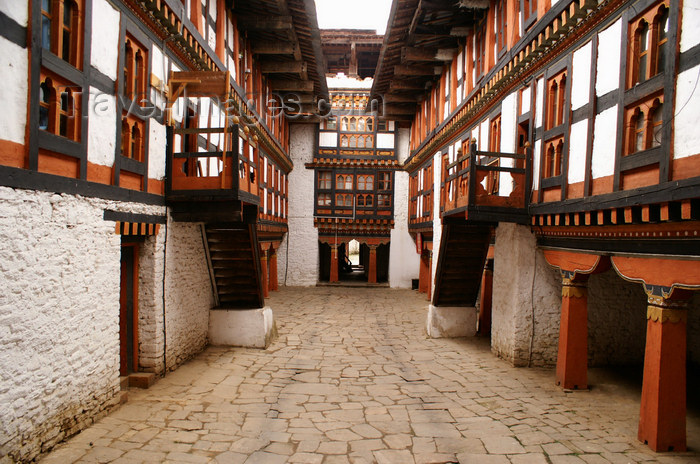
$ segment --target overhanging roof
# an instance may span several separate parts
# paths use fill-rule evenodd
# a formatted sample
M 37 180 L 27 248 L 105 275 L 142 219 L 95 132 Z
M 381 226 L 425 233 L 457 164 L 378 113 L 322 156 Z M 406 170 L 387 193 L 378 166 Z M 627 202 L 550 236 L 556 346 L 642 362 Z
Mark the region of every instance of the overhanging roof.
M 378 99 L 384 102 L 384 117 L 388 119 L 412 119 L 418 104 L 441 74 L 443 66 L 454 58 L 459 45 L 463 44 L 474 25 L 481 18 L 488 7 L 488 0 L 393 0 L 388 24 L 374 79 L 370 100 Z

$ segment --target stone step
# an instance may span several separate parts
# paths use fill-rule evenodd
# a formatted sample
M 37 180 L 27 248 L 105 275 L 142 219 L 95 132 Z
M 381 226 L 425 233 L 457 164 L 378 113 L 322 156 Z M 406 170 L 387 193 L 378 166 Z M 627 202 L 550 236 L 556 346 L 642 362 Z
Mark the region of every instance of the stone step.
M 138 372 L 140 373 L 133 373 L 128 376 L 129 387 L 133 387 L 138 388 L 147 389 L 155 383 L 155 373 Z

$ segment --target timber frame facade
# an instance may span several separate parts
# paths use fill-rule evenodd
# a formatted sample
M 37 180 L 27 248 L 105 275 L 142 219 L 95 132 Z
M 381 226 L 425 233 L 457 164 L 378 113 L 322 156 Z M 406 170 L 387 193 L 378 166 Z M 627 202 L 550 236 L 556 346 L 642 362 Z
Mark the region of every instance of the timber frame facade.
M 700 67 L 700 37 L 683 22 L 695 13 L 689 2 L 656 0 L 529 0 L 490 0 L 448 3 L 395 0 L 370 98 L 382 102 L 383 116 L 400 121 L 411 130 L 410 156 L 403 167 L 410 173 L 409 226 L 421 254 L 420 287 L 436 306 L 475 306 L 478 292 L 491 287 L 494 253 L 485 251 L 500 223 L 515 223 L 530 229 L 547 261 L 562 273 L 562 298 L 557 383 L 568 389 L 587 388 L 586 276 L 613 268 L 622 279 L 642 283 L 648 298 L 648 322 L 639 439 L 658 451 L 686 449 L 685 426 L 663 426 L 658 424 L 685 423 L 685 400 L 674 403 L 672 397 L 685 398 L 686 315 L 689 291 L 699 289 L 700 153 L 694 138 L 687 134 L 700 115 L 687 109 L 698 98 L 693 84 Z M 658 360 L 676 365 L 678 376 L 658 371 Z M 662 341 L 662 334 L 673 332 L 683 342 L 676 347 Z M 672 383 L 679 387 L 674 393 L 655 394 Z M 434 235 L 441 241 L 433 247 Z

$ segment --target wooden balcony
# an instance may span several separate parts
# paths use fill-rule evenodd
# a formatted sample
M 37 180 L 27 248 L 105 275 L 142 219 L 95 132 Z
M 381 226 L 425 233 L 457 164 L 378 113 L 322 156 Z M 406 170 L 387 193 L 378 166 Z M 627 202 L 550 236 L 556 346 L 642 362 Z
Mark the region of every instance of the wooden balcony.
M 204 222 L 226 222 L 235 221 L 254 222 L 260 202 L 257 169 L 255 161 L 238 154 L 239 133 L 237 124 L 230 128 L 167 128 L 166 173 L 166 202 L 172 209 L 173 218 L 181 221 Z M 216 134 L 216 139 L 221 141 L 211 151 L 200 151 L 200 137 L 206 140 L 211 140 L 212 134 Z M 226 146 L 227 150 L 215 149 Z
M 441 191 L 441 208 L 443 217 L 463 217 L 469 221 L 480 222 L 511 222 L 524 224 L 528 223 L 528 209 L 529 200 L 527 193 L 531 184 L 531 148 L 526 148 L 526 154 L 518 154 L 478 151 L 475 143 L 471 143 L 469 152 L 450 163 L 447 159 L 443 159 Z

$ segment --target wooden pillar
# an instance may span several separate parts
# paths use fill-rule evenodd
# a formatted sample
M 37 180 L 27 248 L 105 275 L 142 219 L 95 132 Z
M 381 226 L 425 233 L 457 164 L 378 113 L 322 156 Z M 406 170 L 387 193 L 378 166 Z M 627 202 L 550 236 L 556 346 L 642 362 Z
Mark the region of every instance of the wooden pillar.
M 263 290 L 263 297 L 267 298 L 269 294 L 268 279 L 268 262 L 267 249 L 261 249 L 261 253 L 260 257 L 261 263 L 261 278 Z
M 492 311 L 492 298 L 493 276 L 493 260 L 489 259 L 486 264 L 482 278 L 480 294 L 479 323 L 479 333 L 482 335 L 489 335 L 491 331 Z
M 329 282 L 338 282 L 339 278 L 338 277 L 338 248 L 336 244 L 331 244 L 330 267 L 330 275 Z
M 194 25 L 199 33 L 203 36 L 203 26 L 202 5 L 201 0 L 192 0 L 190 5 L 190 20 Z
M 368 245 L 369 249 L 369 266 L 368 279 L 368 283 L 377 283 L 377 261 L 376 259 L 377 245 Z
M 227 17 L 226 13 L 225 0 L 216 0 L 217 2 L 216 36 L 216 54 L 224 64 L 225 67 L 229 64 L 226 56 L 225 39 L 225 32 L 227 25 Z
M 648 300 L 646 345 L 638 438 L 655 451 L 686 451 L 686 350 L 687 300 L 680 299 L 688 296 L 687 292 L 675 291 L 681 297 L 673 300 L 662 296 L 649 295 Z
M 420 257 L 419 278 L 419 293 L 429 293 L 429 282 L 428 284 L 429 277 L 429 264 L 428 251 L 424 249 Z
M 273 245 L 270 249 L 270 253 L 268 261 L 269 271 L 269 289 L 272 291 L 278 291 L 278 280 L 277 257 L 277 250 Z
M 580 389 L 587 389 L 587 364 L 588 360 L 587 347 L 588 330 L 587 307 L 587 275 L 575 275 L 570 272 L 562 271 L 562 296 L 560 330 L 556 374 L 556 384 L 564 388 L 573 390 Z

